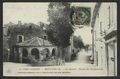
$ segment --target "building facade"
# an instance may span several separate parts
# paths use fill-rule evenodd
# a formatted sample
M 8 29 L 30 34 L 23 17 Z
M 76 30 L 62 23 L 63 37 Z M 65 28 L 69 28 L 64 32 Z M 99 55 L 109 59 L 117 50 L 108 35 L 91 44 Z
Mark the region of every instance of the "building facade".
M 38 62 L 47 60 L 51 58 L 55 58 L 54 59 L 58 56 L 57 53 L 57 47 L 53 45 L 48 41 L 44 39 L 38 37 L 34 37 L 30 39 L 20 43 L 17 43 L 14 47 L 14 60 L 15 62 L 26 63 L 30 63 L 31 57 L 37 61 L 38 61 Z
M 22 22 L 20 21 L 18 21 L 18 24 L 11 25 L 6 28 L 8 28 L 6 32 L 7 32 L 7 37 L 9 37 L 7 42 L 9 46 L 10 52 L 9 61 L 22 62 L 21 58 L 24 56 L 20 57 L 21 55 L 22 51 L 20 54 L 20 52 L 18 52 L 23 50 L 24 53 L 24 50 L 22 49 L 21 48 L 25 47 L 25 51 L 26 51 L 27 47 L 29 48 L 30 47 L 36 47 L 36 45 L 38 45 L 37 48 L 40 49 L 40 47 L 46 47 L 47 45 L 48 49 L 48 51 L 50 51 L 49 49 L 51 49 L 51 47 L 56 47 L 51 45 L 53 44 L 48 45 L 49 43 L 47 40 L 47 35 L 45 29 L 42 27 L 46 27 L 45 25 L 41 24 L 39 25 L 41 26 L 37 25 L 36 25 L 32 23 L 26 24 L 22 24 Z M 34 42 L 34 40 L 36 41 L 38 42 Z M 43 44 L 44 41 L 44 46 Z M 42 39 L 42 43 L 41 41 Z M 30 41 L 30 45 L 29 43 Z M 32 50 L 31 48 L 30 49 Z M 29 49 L 27 50 L 28 51 Z M 39 51 L 40 53 L 40 50 Z
M 115 3 L 97 3 L 95 6 L 93 14 L 95 16 L 93 16 L 91 25 L 93 29 L 92 28 L 93 38 L 93 52 L 94 64 L 103 69 L 106 70 L 108 76 L 116 76 L 117 74 L 117 4 Z

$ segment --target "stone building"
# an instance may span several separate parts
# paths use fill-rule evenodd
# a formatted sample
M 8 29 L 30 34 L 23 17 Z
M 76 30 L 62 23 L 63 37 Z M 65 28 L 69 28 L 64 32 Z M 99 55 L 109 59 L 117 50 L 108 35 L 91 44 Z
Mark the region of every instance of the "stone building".
M 55 49 L 53 50 L 55 53 L 56 49 L 56 47 L 51 44 L 47 39 L 47 37 L 46 30 L 42 27 L 47 27 L 47 25 L 43 23 L 42 23 L 39 25 L 34 24 L 32 23 L 24 24 L 23 25 L 21 21 L 18 21 L 18 24 L 15 24 L 8 27 L 7 33 L 7 37 L 9 37 L 8 40 L 8 44 L 10 48 L 10 55 L 9 57 L 10 61 L 17 62 L 26 62 L 25 58 L 27 58 L 25 57 L 31 54 L 34 54 L 29 52 L 34 52 L 34 51 L 36 52 L 35 55 L 36 58 L 36 55 L 39 60 L 44 60 L 42 59 L 46 57 L 40 55 L 40 56 L 37 54 L 41 54 L 40 51 L 41 53 L 44 48 L 46 49 L 50 56 L 50 52 L 51 52 L 54 47 Z
M 117 74 L 117 4 L 115 3 L 97 3 L 94 9 L 92 21 L 91 25 L 93 29 L 92 28 L 93 38 L 93 52 L 94 64 L 103 69 L 104 70 L 106 70 L 107 75 L 110 76 L 116 76 Z
M 44 39 L 38 37 L 34 37 L 30 39 L 22 42 L 21 43 L 17 43 L 14 47 L 14 57 L 16 58 L 14 58 L 16 62 L 26 63 L 30 63 L 29 60 L 29 58 L 30 56 L 35 58 L 35 59 L 39 61 L 46 60 L 47 58 L 54 57 L 54 58 L 57 57 L 57 50 L 56 46 L 54 46 L 48 41 Z

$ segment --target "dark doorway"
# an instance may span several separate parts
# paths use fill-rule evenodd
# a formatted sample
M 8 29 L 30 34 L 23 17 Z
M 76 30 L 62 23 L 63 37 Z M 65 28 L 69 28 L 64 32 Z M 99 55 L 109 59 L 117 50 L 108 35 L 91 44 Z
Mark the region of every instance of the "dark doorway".
M 39 57 L 39 50 L 37 48 L 33 48 L 31 51 L 31 55 L 35 57 L 35 59 L 37 59 L 38 61 Z
M 24 63 L 28 63 L 29 61 L 27 57 L 28 57 L 28 53 L 27 49 L 23 49 L 22 52 L 22 62 Z
M 52 52 L 52 56 L 55 56 L 55 49 L 53 49 Z
M 50 55 L 50 52 L 48 48 L 43 49 L 46 51 L 46 57 L 47 59 Z

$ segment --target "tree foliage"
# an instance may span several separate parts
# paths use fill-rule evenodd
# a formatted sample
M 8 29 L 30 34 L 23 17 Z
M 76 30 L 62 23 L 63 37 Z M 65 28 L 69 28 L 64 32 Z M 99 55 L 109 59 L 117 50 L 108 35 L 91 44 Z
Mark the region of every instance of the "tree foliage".
M 48 38 L 51 42 L 57 46 L 64 47 L 66 47 L 70 45 L 70 37 L 73 32 L 72 26 L 70 22 L 70 14 L 71 10 L 70 7 L 70 3 L 66 2 L 61 2 L 57 3 L 55 2 L 51 2 L 49 5 L 48 12 L 49 20 L 50 24 L 48 28 L 47 29 Z
M 73 44 L 75 48 L 84 48 L 85 47 L 82 39 L 81 36 L 76 37 L 78 36 L 74 36 L 73 39 Z

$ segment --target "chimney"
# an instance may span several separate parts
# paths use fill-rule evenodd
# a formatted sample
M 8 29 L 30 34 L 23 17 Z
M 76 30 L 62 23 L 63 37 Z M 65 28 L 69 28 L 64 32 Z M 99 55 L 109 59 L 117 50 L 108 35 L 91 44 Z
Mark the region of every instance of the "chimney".
M 20 21 L 18 21 L 18 26 L 21 26 L 22 24 L 22 22 Z

